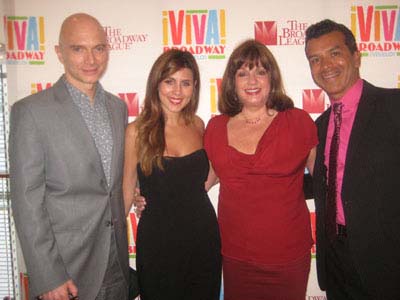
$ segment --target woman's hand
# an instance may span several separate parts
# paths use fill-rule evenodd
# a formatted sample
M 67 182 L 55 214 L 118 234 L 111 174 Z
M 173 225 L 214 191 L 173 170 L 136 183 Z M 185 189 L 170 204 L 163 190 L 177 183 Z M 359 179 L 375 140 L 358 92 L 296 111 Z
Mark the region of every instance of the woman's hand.
M 146 204 L 145 198 L 140 194 L 140 190 L 139 188 L 135 188 L 135 191 L 133 199 L 133 204 L 135 213 L 138 218 L 140 218 L 142 211 L 144 211 Z

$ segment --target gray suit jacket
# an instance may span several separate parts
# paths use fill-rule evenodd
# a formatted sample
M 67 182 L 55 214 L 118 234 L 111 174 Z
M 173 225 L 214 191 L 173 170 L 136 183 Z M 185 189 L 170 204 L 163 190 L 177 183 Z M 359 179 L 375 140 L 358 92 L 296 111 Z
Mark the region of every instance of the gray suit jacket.
M 60 285 L 69 279 L 73 280 L 78 287 L 79 298 L 83 300 L 94 300 L 101 285 L 107 265 L 112 227 L 114 230 L 117 244 L 119 261 L 126 280 L 128 279 L 128 259 L 126 225 L 122 195 L 122 183 L 124 140 L 124 130 L 127 123 L 127 109 L 123 101 L 108 93 L 106 104 L 109 113 L 112 131 L 113 143 L 111 174 L 112 178 L 108 187 L 100 157 L 92 137 L 78 109 L 72 100 L 61 78 L 54 86 L 44 91 L 21 100 L 14 104 L 11 111 L 9 146 L 11 199 L 14 219 L 27 267 L 30 284 L 30 293 L 33 298 Z

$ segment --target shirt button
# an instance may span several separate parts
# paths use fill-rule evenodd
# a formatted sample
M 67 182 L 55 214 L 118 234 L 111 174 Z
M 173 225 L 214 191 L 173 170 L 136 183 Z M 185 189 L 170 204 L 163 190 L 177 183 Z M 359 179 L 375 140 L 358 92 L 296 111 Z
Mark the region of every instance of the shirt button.
M 106 227 L 109 227 L 113 225 L 113 222 L 109 220 L 107 221 L 106 222 Z

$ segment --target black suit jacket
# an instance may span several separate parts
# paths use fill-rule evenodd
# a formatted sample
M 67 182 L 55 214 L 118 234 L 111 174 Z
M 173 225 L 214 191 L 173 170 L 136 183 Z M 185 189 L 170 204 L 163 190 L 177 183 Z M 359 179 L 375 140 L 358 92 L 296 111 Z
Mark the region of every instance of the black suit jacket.
M 357 269 L 363 282 L 375 299 L 400 299 L 400 157 L 400 90 L 378 88 L 364 81 L 363 90 L 350 137 L 346 158 L 341 196 L 342 196 L 350 249 Z M 330 275 L 326 273 L 325 257 L 327 243 L 324 226 L 327 177 L 326 168 L 324 164 L 324 153 L 330 108 L 316 120 L 319 140 L 313 178 L 317 221 L 317 265 L 318 279 L 321 289 L 326 290 L 326 277 Z

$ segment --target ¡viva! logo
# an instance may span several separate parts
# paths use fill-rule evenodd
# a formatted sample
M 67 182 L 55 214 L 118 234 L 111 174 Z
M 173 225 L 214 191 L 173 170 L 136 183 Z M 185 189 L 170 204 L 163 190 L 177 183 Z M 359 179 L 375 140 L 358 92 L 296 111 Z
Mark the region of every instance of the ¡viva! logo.
M 31 83 L 31 94 L 34 94 L 42 91 L 51 87 L 52 85 L 51 81 L 46 83 Z
M 225 59 L 226 37 L 226 30 L 225 9 L 218 10 L 213 9 L 211 10 L 189 10 L 167 11 L 162 12 L 163 45 L 164 51 L 173 48 L 191 52 L 197 59 Z
M 351 29 L 357 40 L 359 49 L 363 54 L 365 56 L 391 56 L 400 55 L 400 10 L 398 5 L 388 5 L 376 6 L 371 5 L 367 6 L 352 6 L 351 11 Z
M 5 29 L 7 40 L 7 49 L 6 58 L 8 64 L 44 64 L 45 42 L 44 17 L 22 16 L 4 16 Z
M 221 88 L 222 78 L 211 78 L 210 81 L 210 109 L 211 115 L 212 117 L 217 115 L 218 111 L 218 106 L 217 104 L 219 95 Z

